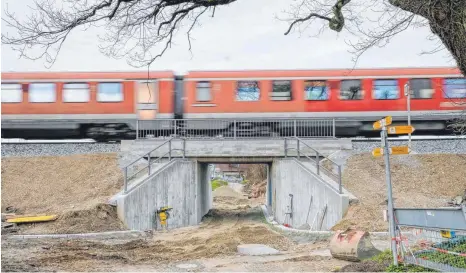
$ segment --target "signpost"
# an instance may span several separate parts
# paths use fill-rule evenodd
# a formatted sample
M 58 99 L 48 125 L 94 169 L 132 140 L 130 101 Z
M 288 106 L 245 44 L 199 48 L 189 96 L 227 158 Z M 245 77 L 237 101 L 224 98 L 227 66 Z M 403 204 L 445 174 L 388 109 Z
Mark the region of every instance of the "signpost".
M 396 237 L 395 232 L 394 213 L 392 193 L 391 177 L 390 168 L 389 155 L 410 154 L 410 145 L 406 146 L 398 146 L 388 147 L 388 134 L 411 134 L 415 130 L 411 125 L 405 126 L 388 126 L 392 124 L 392 116 L 388 116 L 384 118 L 373 123 L 373 128 L 376 130 L 381 130 L 381 147 L 377 147 L 372 151 L 372 155 L 376 157 L 384 156 L 386 177 L 388 201 L 388 206 L 389 228 L 391 238 L 391 247 L 394 263 L 394 265 L 398 265 L 396 244 L 395 237 Z

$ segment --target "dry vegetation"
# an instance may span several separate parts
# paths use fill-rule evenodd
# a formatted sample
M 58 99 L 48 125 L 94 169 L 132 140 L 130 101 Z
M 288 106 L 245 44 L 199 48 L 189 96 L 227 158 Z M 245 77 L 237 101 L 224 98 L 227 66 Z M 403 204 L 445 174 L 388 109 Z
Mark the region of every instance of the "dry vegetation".
M 267 181 L 267 172 L 266 165 L 260 164 L 252 164 L 248 166 L 248 167 L 245 173 L 245 177 L 246 183 L 244 189 L 245 192 L 248 193 L 251 198 L 256 198 L 260 197 L 265 196 Z
M 101 154 L 99 155 L 84 155 L 31 157 L 9 158 L 2 158 L 2 212 L 8 207 L 16 208 L 16 214 L 58 214 L 60 218 L 53 222 L 27 225 L 21 225 L 20 233 L 67 233 L 92 232 L 114 230 L 119 230 L 123 228 L 116 216 L 115 209 L 105 204 L 110 197 L 121 189 L 123 183 L 122 178 L 122 173 L 117 164 L 117 154 Z
M 448 201 L 458 195 L 462 195 L 466 187 L 466 156 L 462 155 L 439 154 L 421 155 L 390 156 L 394 203 L 396 207 L 437 207 L 446 206 Z M 385 179 L 385 166 L 383 158 L 375 158 L 370 154 L 361 154 L 350 157 L 343 175 L 343 185 L 359 199 L 359 204 L 351 206 L 347 214 L 341 222 L 334 226 L 332 230 L 344 229 L 350 226 L 370 231 L 387 231 L 388 225 L 383 220 L 382 210 L 386 209 L 386 199 L 387 191 Z

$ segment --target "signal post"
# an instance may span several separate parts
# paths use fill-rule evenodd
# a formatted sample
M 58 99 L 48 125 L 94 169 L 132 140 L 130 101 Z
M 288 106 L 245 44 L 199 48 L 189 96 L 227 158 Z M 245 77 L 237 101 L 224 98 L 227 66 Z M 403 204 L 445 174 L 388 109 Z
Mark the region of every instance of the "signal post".
M 392 124 L 392 116 L 388 116 L 378 121 L 374 122 L 373 127 L 374 130 L 381 130 L 380 134 L 381 138 L 381 147 L 375 148 L 372 152 L 372 156 L 378 157 L 384 155 L 386 178 L 387 188 L 388 206 L 389 228 L 391 240 L 391 247 L 394 263 L 394 265 L 398 265 L 397 253 L 395 237 L 396 239 L 396 228 L 394 220 L 394 213 L 392 193 L 391 176 L 390 169 L 389 154 L 409 154 L 410 152 L 409 146 L 398 146 L 388 147 L 388 134 L 410 134 L 414 132 L 414 128 L 410 125 L 406 126 L 388 126 Z

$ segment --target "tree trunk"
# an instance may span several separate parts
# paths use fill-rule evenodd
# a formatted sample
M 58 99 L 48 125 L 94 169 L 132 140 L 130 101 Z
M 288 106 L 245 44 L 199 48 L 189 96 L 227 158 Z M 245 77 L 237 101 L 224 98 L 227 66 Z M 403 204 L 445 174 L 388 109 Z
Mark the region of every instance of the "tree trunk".
M 466 0 L 445 0 L 437 1 L 415 0 L 388 0 L 391 4 L 404 10 L 421 16 L 428 20 L 432 32 L 437 35 L 455 59 L 458 67 L 463 74 L 466 75 Z

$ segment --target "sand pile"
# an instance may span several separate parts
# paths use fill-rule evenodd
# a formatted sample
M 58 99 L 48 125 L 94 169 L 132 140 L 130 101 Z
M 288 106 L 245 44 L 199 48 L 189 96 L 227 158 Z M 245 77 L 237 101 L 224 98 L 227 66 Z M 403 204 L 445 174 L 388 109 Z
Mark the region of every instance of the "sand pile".
M 118 159 L 116 154 L 87 154 L 81 155 L 30 157 L 14 157 L 2 159 L 2 212 L 8 207 L 12 207 L 16 210 L 16 214 L 56 214 L 60 217 L 53 222 L 45 223 L 38 223 L 34 225 L 20 225 L 20 233 L 71 233 L 104 231 L 121 229 L 114 208 L 105 205 L 109 198 L 120 190 L 123 184 L 123 175 L 117 164 Z
M 446 206 L 453 197 L 461 195 L 466 187 L 466 167 L 466 157 L 462 155 L 441 154 L 413 155 L 403 156 L 391 156 L 390 160 L 394 202 L 395 207 L 437 207 Z M 360 228 L 369 231 L 387 231 L 388 223 L 383 221 L 383 210 L 387 208 L 386 201 L 387 190 L 385 179 L 385 167 L 383 158 L 375 158 L 370 154 L 361 154 L 350 157 L 343 175 L 343 186 L 359 199 L 359 204 L 351 206 L 347 214 L 342 221 L 331 229 L 335 230 L 350 227 Z

